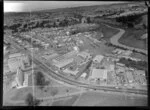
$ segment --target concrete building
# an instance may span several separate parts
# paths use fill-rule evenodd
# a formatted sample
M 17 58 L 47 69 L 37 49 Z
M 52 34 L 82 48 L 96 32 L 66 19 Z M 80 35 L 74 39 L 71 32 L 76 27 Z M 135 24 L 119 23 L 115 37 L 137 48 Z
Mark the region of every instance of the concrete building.
M 16 79 L 16 81 L 19 87 L 23 86 L 24 80 L 24 74 L 21 69 L 20 66 L 17 70 Z
M 5 44 L 3 49 L 4 51 L 4 55 L 8 52 L 7 47 Z
M 84 73 L 79 77 L 84 78 L 85 78 L 87 74 L 88 73 Z
M 62 61 L 59 61 L 53 60 L 53 65 L 54 65 L 59 69 L 60 69 L 67 65 L 72 63 L 74 60 L 73 58 L 69 58 L 71 59 L 66 59 Z
M 103 80 L 107 80 L 107 70 L 105 69 L 94 69 L 92 70 L 92 74 L 90 78 L 91 79 L 96 79 L 94 80 L 98 79 Z
M 70 74 L 75 75 L 79 72 L 77 68 L 75 71 L 74 71 L 67 69 L 63 70 L 63 72 Z
M 21 88 L 29 86 L 28 85 L 28 74 L 26 74 L 22 71 L 20 67 L 17 69 L 16 80 L 16 84 L 17 88 Z
M 22 55 L 24 54 L 17 53 L 15 54 L 11 54 L 9 57 L 8 61 L 8 65 L 9 67 L 11 72 L 16 72 L 18 67 L 22 67 L 20 68 L 25 69 L 25 67 L 24 63 L 28 63 L 26 64 L 30 65 L 30 61 L 28 57 L 29 56 Z
M 100 55 L 96 55 L 93 59 L 93 62 L 98 62 L 99 63 L 103 60 L 104 56 Z

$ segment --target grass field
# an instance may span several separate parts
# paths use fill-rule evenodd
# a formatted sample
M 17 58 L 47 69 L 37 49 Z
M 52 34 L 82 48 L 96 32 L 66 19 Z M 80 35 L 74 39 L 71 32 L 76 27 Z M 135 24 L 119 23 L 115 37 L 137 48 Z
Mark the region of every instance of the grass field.
M 139 96 L 135 96 L 135 95 L 133 96 L 125 95 L 117 93 L 104 93 L 92 92 L 88 92 L 83 94 L 82 95 L 76 104 L 76 106 L 146 106 L 147 104 L 147 97 Z
M 15 103 L 13 103 L 7 102 L 2 105 L 4 106 L 25 106 L 27 105 L 23 102 L 13 104 Z
M 103 38 L 104 40 L 109 41 L 109 40 L 111 37 L 119 32 L 119 30 L 111 28 L 101 23 L 97 23 L 99 24 L 99 27 L 95 30 L 97 33 L 97 35 L 95 36 L 98 40 L 100 37 L 102 31 L 104 37 Z
M 133 53 L 132 52 L 131 57 L 140 59 L 146 61 L 148 61 L 148 56 L 140 54 L 141 53 Z
M 109 47 L 105 45 L 106 44 L 102 42 L 100 43 L 95 43 L 92 41 L 84 37 L 83 39 L 82 37 L 82 39 L 84 43 L 85 44 L 79 47 L 81 51 L 86 50 L 87 49 L 91 51 L 89 52 L 95 54 L 93 55 L 99 54 L 103 54 L 110 53 L 114 48 L 113 47 Z
M 13 101 L 25 100 L 27 94 L 29 93 L 33 93 L 33 88 L 31 87 L 25 87 L 27 88 L 23 88 L 16 90 L 16 91 L 14 95 L 11 99 Z
M 126 32 L 125 33 L 119 40 L 120 43 L 126 45 L 137 48 L 146 50 L 147 49 L 146 40 L 147 39 L 143 39 L 142 41 L 141 36 L 146 33 L 146 30 L 140 30 L 130 29 L 126 29 Z
M 78 99 L 79 96 L 77 95 L 72 96 L 71 98 L 63 100 L 60 100 L 53 102 L 52 106 L 72 106 L 74 102 Z

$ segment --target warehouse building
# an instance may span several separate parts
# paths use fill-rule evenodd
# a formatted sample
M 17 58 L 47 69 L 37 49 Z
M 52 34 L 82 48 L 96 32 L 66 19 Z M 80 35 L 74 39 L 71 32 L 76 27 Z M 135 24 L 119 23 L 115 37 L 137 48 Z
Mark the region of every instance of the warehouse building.
M 74 60 L 73 58 L 69 58 L 71 59 L 67 59 L 59 62 L 57 61 L 53 61 L 53 65 L 54 65 L 59 69 L 61 69 L 67 65 L 71 64 Z
M 19 67 L 21 67 L 24 71 L 25 67 L 24 63 L 27 63 L 27 65 L 30 65 L 30 61 L 28 57 L 29 56 L 24 55 L 20 53 L 14 53 L 16 54 L 11 54 L 9 57 L 8 61 L 8 65 L 10 69 L 11 72 L 16 72 L 18 68 Z
M 20 67 L 17 69 L 16 80 L 12 83 L 12 87 L 17 87 L 18 89 L 21 88 L 29 86 L 28 85 L 28 74 L 25 74 Z

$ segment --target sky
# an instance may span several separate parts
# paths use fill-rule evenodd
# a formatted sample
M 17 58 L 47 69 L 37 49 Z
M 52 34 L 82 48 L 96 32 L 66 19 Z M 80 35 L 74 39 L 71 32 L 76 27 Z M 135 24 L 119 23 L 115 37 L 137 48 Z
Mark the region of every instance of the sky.
M 72 7 L 85 6 L 98 5 L 109 4 L 116 3 L 120 3 L 122 2 L 105 1 L 107 2 L 103 1 L 4 1 L 4 12 L 20 12 L 31 11 L 29 10 L 34 11 L 40 10 L 51 9 L 61 8 Z

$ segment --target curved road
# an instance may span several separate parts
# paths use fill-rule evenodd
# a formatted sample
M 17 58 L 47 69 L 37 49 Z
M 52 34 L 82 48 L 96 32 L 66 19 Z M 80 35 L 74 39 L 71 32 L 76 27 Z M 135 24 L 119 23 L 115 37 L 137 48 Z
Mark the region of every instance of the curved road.
M 125 45 L 119 43 L 118 41 L 122 36 L 125 32 L 125 30 L 119 28 L 115 28 L 108 25 L 107 24 L 108 27 L 116 29 L 120 31 L 120 32 L 111 37 L 110 42 L 114 45 L 120 46 L 121 47 L 126 48 L 130 50 L 137 50 L 135 51 L 141 52 L 147 55 L 147 50 L 143 50 L 143 49 L 136 48 Z M 105 23 L 104 25 L 106 25 Z

